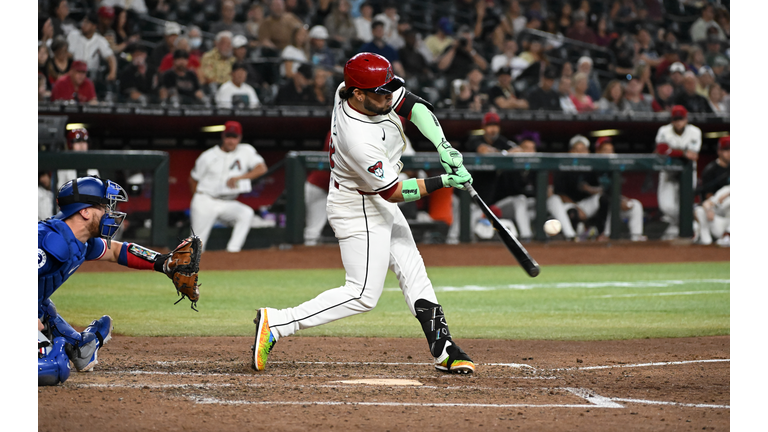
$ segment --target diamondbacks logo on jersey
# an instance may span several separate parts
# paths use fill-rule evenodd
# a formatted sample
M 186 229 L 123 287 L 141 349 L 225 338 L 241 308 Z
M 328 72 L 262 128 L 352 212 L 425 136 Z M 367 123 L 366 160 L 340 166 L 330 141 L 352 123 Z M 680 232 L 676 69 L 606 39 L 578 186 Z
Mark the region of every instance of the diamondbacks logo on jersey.
M 231 170 L 235 169 L 240 170 L 241 168 L 241 166 L 239 160 L 235 160 L 233 164 L 229 167 L 229 170 Z
M 381 161 L 378 161 L 378 162 L 371 166 L 367 168 L 368 171 L 376 176 L 380 178 L 383 178 L 384 173 L 383 172 L 383 165 Z

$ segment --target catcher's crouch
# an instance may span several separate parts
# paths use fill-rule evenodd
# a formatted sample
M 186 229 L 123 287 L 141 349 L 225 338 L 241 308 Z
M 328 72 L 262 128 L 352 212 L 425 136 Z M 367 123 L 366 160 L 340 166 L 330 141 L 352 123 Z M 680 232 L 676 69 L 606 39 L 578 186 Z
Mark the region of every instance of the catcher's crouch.
M 58 192 L 57 201 L 61 211 L 53 217 L 38 223 L 38 385 L 55 385 L 66 380 L 70 374 L 70 360 L 78 371 L 90 371 L 97 362 L 97 352 L 111 337 L 113 326 L 112 318 L 107 315 L 95 320 L 82 332 L 77 332 L 59 315 L 50 297 L 86 260 L 106 260 L 137 269 L 156 270 L 170 276 L 182 297 L 188 297 L 194 306 L 199 298 L 197 279 L 201 245 L 199 238 L 190 236 L 170 254 L 162 254 L 132 243 L 117 242 L 112 239 L 125 218 L 125 213 L 116 211 L 116 203 L 127 201 L 127 195 L 121 186 L 112 181 L 90 176 L 76 179 L 63 185 Z

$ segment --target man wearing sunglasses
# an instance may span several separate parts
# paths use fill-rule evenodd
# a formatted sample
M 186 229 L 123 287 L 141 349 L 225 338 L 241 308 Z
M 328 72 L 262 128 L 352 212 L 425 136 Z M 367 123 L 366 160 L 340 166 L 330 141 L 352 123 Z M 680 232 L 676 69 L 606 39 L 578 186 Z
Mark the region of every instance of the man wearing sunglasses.
M 382 293 L 387 270 L 391 269 L 396 274 L 410 311 L 421 324 L 437 369 L 444 372 L 468 374 L 474 372 L 474 363 L 467 354 L 452 341 L 442 308 L 439 304 L 407 222 L 396 203 L 414 201 L 444 187 L 462 188 L 473 179 L 463 165 L 461 154 L 447 142 L 430 103 L 404 89 L 404 80 L 394 75 L 392 66 L 384 57 L 371 53 L 360 53 L 346 62 L 343 82 L 338 89 L 331 121 L 331 138 L 329 149 L 331 175 L 327 205 L 328 219 L 339 241 L 342 259 L 346 272 L 346 283 L 294 308 L 283 309 L 259 308 L 255 321 L 256 329 L 252 368 L 264 371 L 269 353 L 279 338 L 289 336 L 299 330 L 317 326 L 373 309 Z M 400 160 L 405 144 L 404 127 L 399 116 L 409 119 L 436 146 L 445 174 L 425 179 L 407 179 L 400 182 L 398 175 L 404 165 Z
M 38 222 L 38 385 L 55 385 L 66 380 L 70 373 L 70 360 L 79 372 L 92 370 L 97 361 L 97 351 L 110 340 L 113 327 L 112 319 L 107 314 L 96 320 L 82 332 L 77 332 L 58 313 L 50 297 L 86 260 L 105 260 L 136 269 L 154 270 L 165 273 L 164 265 L 169 255 L 156 252 L 135 244 L 113 241 L 115 234 L 127 215 L 116 210 L 117 203 L 127 201 L 127 194 L 121 186 L 114 182 L 93 176 L 88 176 L 69 181 L 60 188 L 56 200 L 61 211 L 51 218 Z

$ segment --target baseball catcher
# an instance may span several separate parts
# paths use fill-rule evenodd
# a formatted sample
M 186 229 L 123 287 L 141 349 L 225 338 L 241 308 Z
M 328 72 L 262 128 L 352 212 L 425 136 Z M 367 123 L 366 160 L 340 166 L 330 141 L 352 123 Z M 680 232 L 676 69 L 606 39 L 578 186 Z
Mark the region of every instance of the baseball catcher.
M 79 372 L 90 371 L 97 363 L 97 351 L 112 338 L 113 322 L 109 314 L 96 319 L 82 332 L 78 332 L 59 315 L 50 297 L 87 260 L 107 260 L 133 269 L 154 270 L 166 274 L 173 282 L 179 294 L 190 299 L 193 309 L 199 297 L 197 278 L 199 268 L 201 241 L 195 236 L 186 239 L 170 254 L 162 254 L 133 243 L 112 241 L 127 214 L 117 211 L 117 203 L 127 201 L 127 195 L 120 184 L 90 175 L 67 182 L 58 190 L 57 199 L 60 212 L 51 218 L 38 223 L 38 385 L 55 385 L 66 380 L 70 374 L 70 360 Z

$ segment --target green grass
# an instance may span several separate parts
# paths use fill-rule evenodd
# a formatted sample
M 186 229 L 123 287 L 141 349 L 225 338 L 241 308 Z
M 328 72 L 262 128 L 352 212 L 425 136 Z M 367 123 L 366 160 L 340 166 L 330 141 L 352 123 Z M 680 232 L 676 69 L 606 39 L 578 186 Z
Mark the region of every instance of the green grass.
M 546 266 L 539 277 L 531 279 L 518 267 L 435 267 L 428 271 L 455 338 L 591 340 L 728 335 L 730 331 L 730 262 L 717 263 Z M 138 336 L 251 336 L 254 329 L 252 322 L 256 308 L 266 306 L 279 308 L 295 306 L 326 290 L 344 284 L 343 270 L 255 270 L 251 271 L 208 271 L 201 274 L 200 313 L 190 310 L 187 299 L 174 306 L 175 291 L 168 279 L 156 273 L 135 271 L 122 273 L 77 273 L 52 298 L 64 318 L 74 325 L 84 326 L 103 314 L 112 315 L 118 334 Z M 423 337 L 420 327 L 408 310 L 393 274 L 389 273 L 380 302 L 373 311 L 300 332 L 302 336 L 344 336 Z

